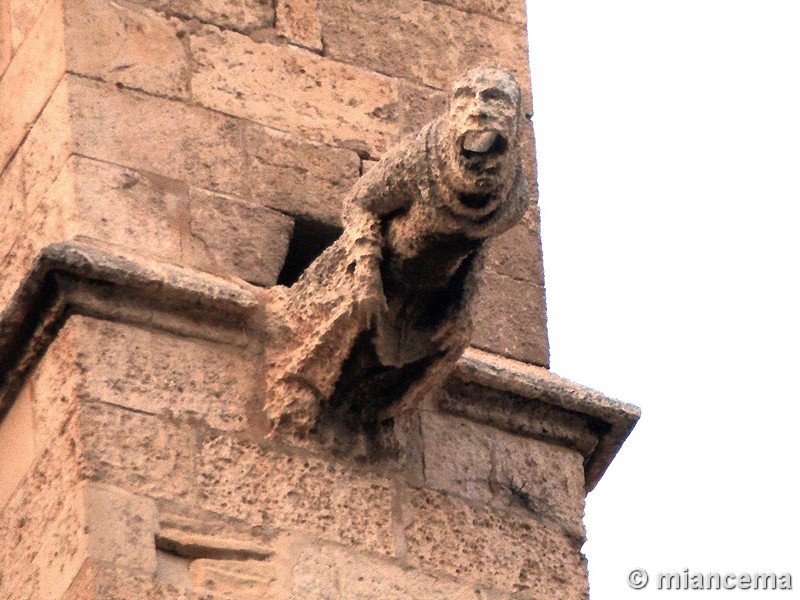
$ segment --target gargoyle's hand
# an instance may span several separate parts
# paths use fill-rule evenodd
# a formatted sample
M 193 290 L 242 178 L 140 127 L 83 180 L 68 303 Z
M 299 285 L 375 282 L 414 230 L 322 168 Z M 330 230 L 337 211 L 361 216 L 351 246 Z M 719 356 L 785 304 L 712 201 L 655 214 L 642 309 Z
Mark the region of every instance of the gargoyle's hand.
M 370 255 L 361 257 L 356 263 L 354 276 L 356 285 L 355 310 L 364 329 L 370 329 L 375 326 L 379 317 L 388 311 L 380 270 L 380 257 Z

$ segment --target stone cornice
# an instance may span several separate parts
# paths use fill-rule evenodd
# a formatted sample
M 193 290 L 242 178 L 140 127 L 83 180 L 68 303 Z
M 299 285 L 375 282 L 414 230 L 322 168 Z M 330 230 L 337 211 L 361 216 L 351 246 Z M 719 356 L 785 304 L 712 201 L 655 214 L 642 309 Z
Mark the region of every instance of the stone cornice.
M 530 411 L 538 403 L 542 403 L 568 415 L 574 415 L 587 424 L 587 432 L 597 443 L 584 441 L 587 435 L 574 434 L 569 437 L 578 438 L 572 444 L 586 456 L 585 469 L 586 490 L 591 492 L 640 418 L 639 407 L 612 399 L 593 389 L 580 385 L 561 377 L 542 367 L 520 362 L 470 347 L 457 365 L 456 376 L 460 379 L 525 400 L 522 411 Z M 501 405 L 493 403 L 483 403 L 479 418 L 497 426 L 534 436 L 546 437 L 526 424 L 525 419 L 517 418 L 511 421 Z M 557 431 L 546 432 L 548 437 L 555 437 Z M 459 409 L 469 417 L 470 410 Z
M 0 317 L 0 420 L 9 407 L 29 370 L 49 344 L 68 315 L 77 313 L 113 320 L 152 324 L 192 336 L 224 340 L 241 346 L 253 343 L 253 332 L 260 332 L 259 288 L 190 269 L 111 251 L 82 242 L 63 242 L 46 247 Z M 587 490 L 593 489 L 639 418 L 639 409 L 557 376 L 546 369 L 470 348 L 459 361 L 453 380 L 506 395 L 511 405 L 478 399 L 467 403 L 451 398 L 443 403 L 442 409 L 525 435 L 547 438 L 580 451 L 585 456 Z

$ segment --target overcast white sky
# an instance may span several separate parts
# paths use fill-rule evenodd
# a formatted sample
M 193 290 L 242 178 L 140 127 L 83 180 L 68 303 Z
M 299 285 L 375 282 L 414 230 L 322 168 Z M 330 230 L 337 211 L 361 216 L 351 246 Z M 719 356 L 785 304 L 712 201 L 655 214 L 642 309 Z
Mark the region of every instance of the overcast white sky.
M 553 371 L 642 408 L 643 418 L 598 486 L 588 497 L 586 517 L 592 600 L 682 597 L 790 597 L 800 591 L 800 524 L 797 489 L 800 428 L 800 394 L 797 381 L 800 337 L 800 207 L 800 2 L 775 0 L 528 0 L 549 330 Z M 791 572 L 795 592 L 723 592 L 632 591 L 627 584 L 627 573 L 638 566 L 654 573 L 670 571 Z

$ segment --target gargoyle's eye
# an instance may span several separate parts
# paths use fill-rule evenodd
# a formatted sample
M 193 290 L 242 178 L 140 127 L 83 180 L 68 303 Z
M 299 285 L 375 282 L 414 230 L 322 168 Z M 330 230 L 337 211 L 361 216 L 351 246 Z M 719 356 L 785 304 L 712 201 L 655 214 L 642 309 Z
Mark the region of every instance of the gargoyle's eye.
M 513 103 L 513 100 L 509 94 L 498 88 L 492 87 L 486 89 L 481 92 L 480 96 L 484 101 L 497 100 L 503 101 L 510 104 Z
M 457 99 L 473 96 L 475 92 L 473 88 L 469 87 L 460 87 L 453 92 L 453 97 Z

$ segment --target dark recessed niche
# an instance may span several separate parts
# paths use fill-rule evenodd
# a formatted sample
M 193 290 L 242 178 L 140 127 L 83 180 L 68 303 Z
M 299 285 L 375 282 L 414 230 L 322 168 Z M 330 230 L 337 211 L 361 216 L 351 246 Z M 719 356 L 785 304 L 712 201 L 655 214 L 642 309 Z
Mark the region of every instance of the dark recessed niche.
M 342 234 L 342 228 L 308 219 L 296 219 L 285 262 L 279 275 L 277 283 L 286 286 L 290 286 L 295 283 L 305 269 L 329 246 Z

